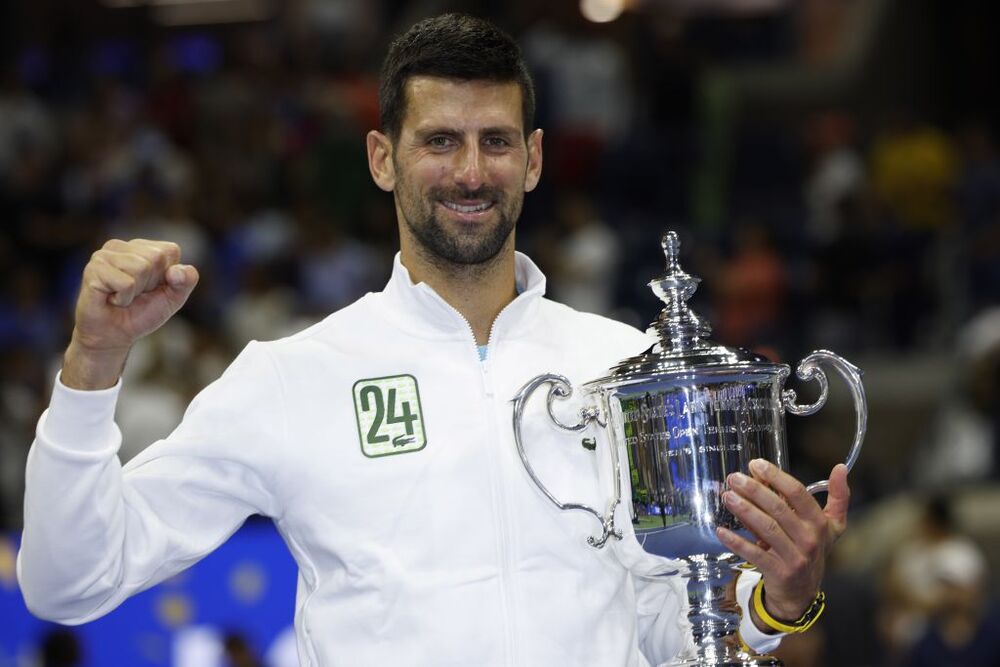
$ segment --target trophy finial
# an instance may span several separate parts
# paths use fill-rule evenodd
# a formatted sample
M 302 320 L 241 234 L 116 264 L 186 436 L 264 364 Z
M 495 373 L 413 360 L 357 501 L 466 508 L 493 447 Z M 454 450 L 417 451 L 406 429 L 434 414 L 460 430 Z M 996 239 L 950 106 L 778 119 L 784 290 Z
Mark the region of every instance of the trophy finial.
M 695 345 L 702 339 L 711 334 L 711 327 L 687 307 L 687 301 L 695 292 L 700 279 L 687 273 L 681 268 L 679 258 L 680 241 L 677 233 L 670 229 L 662 237 L 661 244 L 666 260 L 666 270 L 663 276 L 648 283 L 655 293 L 666 305 L 657 320 L 653 325 L 660 334 L 661 344 L 665 349 L 686 349 Z
M 678 263 L 680 243 L 678 235 L 675 231 L 671 230 L 665 233 L 661 240 L 661 246 L 665 254 L 667 271 L 672 273 L 680 269 Z

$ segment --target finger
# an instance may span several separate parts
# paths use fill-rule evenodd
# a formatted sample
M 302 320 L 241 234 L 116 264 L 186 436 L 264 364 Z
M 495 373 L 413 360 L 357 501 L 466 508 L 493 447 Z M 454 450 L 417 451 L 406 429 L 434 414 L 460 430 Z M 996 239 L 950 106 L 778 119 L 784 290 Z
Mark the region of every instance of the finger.
M 136 252 L 130 251 L 123 251 L 101 250 L 99 253 L 100 259 L 108 265 L 112 266 L 133 277 L 136 284 L 135 295 L 156 289 L 163 281 L 163 273 L 155 266 L 151 260 Z
M 763 548 L 758 544 L 750 542 L 733 531 L 723 527 L 719 527 L 715 530 L 720 541 L 728 549 L 744 560 L 756 566 L 764 575 L 776 573 L 781 566 L 780 560 L 774 553 Z
M 179 245 L 173 242 L 142 239 L 133 239 L 129 241 L 124 241 L 117 239 L 111 239 L 104 244 L 103 249 L 119 252 L 133 252 L 147 257 L 154 264 L 161 265 L 164 270 L 168 267 L 179 262 L 181 258 L 181 250 Z
M 156 266 L 165 270 L 181 261 L 181 249 L 179 245 L 173 242 L 141 239 L 135 239 L 129 242 L 133 245 L 137 253 L 142 255 L 148 259 Z
M 166 270 L 165 279 L 166 283 L 171 287 L 175 289 L 181 289 L 198 282 L 199 276 L 198 272 L 193 266 L 189 265 L 174 264 Z
M 117 306 L 126 306 L 133 301 L 137 293 L 137 282 L 134 276 L 108 263 L 101 257 L 95 257 L 88 265 L 84 274 L 84 286 L 90 290 L 104 295 L 107 302 Z
M 848 475 L 847 465 L 839 464 L 832 469 L 830 477 L 827 500 L 823 511 L 827 517 L 834 525 L 839 535 L 846 527 L 847 514 L 850 502 L 850 490 L 847 479 Z
M 823 516 L 821 508 L 813 495 L 809 493 L 801 482 L 772 463 L 762 459 L 754 459 L 749 463 L 749 468 L 754 477 L 770 487 L 784 498 L 798 516 L 808 521 L 819 522 L 823 520 Z
M 754 479 L 740 473 L 734 473 L 728 478 L 731 489 L 757 507 L 771 520 L 777 523 L 780 528 L 793 542 L 809 546 L 817 541 L 818 526 L 825 524 L 826 520 L 817 504 L 814 517 L 802 516 L 793 509 L 784 497 L 771 488 Z M 758 533 L 758 537 L 764 537 L 765 541 L 771 541 Z
M 175 265 L 180 261 L 181 253 L 180 247 L 175 243 L 166 241 L 154 241 L 143 239 L 136 239 L 126 242 L 114 239 L 109 241 L 105 244 L 104 249 L 110 252 L 135 255 L 144 258 L 149 264 L 152 269 L 145 289 L 152 289 L 158 286 L 163 280 L 163 275 L 169 267 Z
M 735 491 L 731 489 L 723 494 L 724 501 L 730 510 L 757 539 L 769 545 L 772 551 L 784 560 L 795 563 L 803 556 L 796 545 L 796 541 L 806 541 L 805 531 L 796 531 L 803 535 L 796 540 L 797 535 L 790 535 L 782 524 L 794 517 L 790 508 L 769 490 L 765 490 L 776 502 L 765 501 L 769 508 L 764 509 Z
M 199 273 L 195 267 L 188 265 L 175 264 L 168 269 L 165 276 L 164 294 L 170 303 L 174 313 L 185 303 L 200 279 Z

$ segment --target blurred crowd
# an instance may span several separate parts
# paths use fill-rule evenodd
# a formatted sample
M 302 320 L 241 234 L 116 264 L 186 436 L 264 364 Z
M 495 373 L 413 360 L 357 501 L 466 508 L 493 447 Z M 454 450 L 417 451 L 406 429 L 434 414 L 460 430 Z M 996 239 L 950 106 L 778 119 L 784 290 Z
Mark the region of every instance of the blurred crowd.
M 370 184 L 363 135 L 377 124 L 377 66 L 387 41 L 425 10 L 460 8 L 493 16 L 520 38 L 540 89 L 537 125 L 545 129 L 545 174 L 539 191 L 528 196 L 517 243 L 547 271 L 551 297 L 643 327 L 657 314 L 657 303 L 645 284 L 664 270 L 658 237 L 669 227 L 681 232 L 683 266 L 705 280 L 692 306 L 714 323 L 716 339 L 788 361 L 817 346 L 867 358 L 938 355 L 953 366 L 937 424 L 904 467 L 930 485 L 1000 476 L 995 449 L 1000 428 L 1000 299 L 1000 167 L 993 115 L 964 108 L 937 115 L 920 104 L 891 104 L 857 113 L 846 103 L 825 104 L 792 114 L 745 116 L 708 75 L 750 63 L 762 67 L 821 62 L 857 2 L 804 2 L 791 9 L 757 17 L 626 16 L 612 25 L 587 24 L 574 3 L 544 8 L 517 1 L 502 10 L 475 3 L 293 2 L 271 21 L 213 28 L 153 29 L 137 9 L 127 30 L 71 24 L 77 14 L 64 15 L 47 39 L 17 41 L 0 64 L 0 503 L 0 529 L 19 527 L 25 455 L 69 334 L 79 275 L 90 254 L 110 237 L 176 240 L 203 277 L 190 302 L 168 326 L 141 342 L 130 357 L 118 417 L 124 436 L 123 460 L 172 429 L 195 392 L 216 377 L 249 339 L 276 339 L 384 285 L 397 244 L 392 199 Z M 917 626 L 898 619 L 889 624 L 903 634 Z M 869 500 L 890 489 L 874 483 Z

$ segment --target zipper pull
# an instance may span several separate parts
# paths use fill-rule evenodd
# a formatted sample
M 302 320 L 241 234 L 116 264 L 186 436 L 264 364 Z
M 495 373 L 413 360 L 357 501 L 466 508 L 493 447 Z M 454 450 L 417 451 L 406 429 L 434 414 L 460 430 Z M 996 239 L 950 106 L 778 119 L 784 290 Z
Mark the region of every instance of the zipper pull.
M 483 379 L 483 384 L 486 397 L 492 397 L 494 392 L 491 381 L 490 382 L 489 365 L 490 361 L 487 356 L 487 359 L 481 362 L 481 366 Z

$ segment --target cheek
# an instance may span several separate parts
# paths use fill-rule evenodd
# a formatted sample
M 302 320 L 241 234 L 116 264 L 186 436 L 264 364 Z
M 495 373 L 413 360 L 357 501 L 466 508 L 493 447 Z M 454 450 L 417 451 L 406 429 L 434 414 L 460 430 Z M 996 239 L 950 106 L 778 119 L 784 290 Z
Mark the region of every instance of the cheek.
M 434 186 L 446 181 L 452 172 L 448 164 L 444 161 L 436 160 L 420 163 L 413 166 L 408 172 L 408 180 L 413 188 L 423 190 Z
M 403 171 L 397 171 L 397 189 L 405 191 L 409 196 L 414 196 L 424 191 L 431 186 L 436 178 L 436 170 L 423 167 L 411 167 Z
M 518 187 L 523 183 L 525 176 L 525 171 L 522 165 L 505 161 L 489 165 L 484 175 L 489 182 L 496 186 L 506 188 L 513 188 Z

